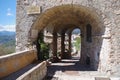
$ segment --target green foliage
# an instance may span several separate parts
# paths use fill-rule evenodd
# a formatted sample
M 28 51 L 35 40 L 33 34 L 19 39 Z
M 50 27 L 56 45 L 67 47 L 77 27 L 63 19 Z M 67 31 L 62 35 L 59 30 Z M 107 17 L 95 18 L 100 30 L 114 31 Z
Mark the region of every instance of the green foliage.
M 0 56 L 2 55 L 11 54 L 9 53 L 14 53 L 15 51 L 15 40 L 10 40 L 12 41 L 9 41 L 5 43 L 0 45 Z
M 76 40 L 77 41 L 73 43 L 77 51 L 81 50 L 80 49 L 81 40 L 80 37 L 77 37 Z
M 15 40 L 15 35 L 9 35 L 11 36 L 7 35 L 3 36 L 5 35 L 0 35 L 0 44 L 6 43 L 10 41 Z
M 44 43 L 40 43 L 41 48 L 41 52 L 44 60 L 48 59 L 49 57 L 49 46 L 48 45 Z
M 0 33 L 0 55 L 4 55 L 8 54 L 16 52 L 15 51 L 15 32 L 3 31 L 1 32 Z
M 49 45 L 44 42 L 44 36 L 42 32 L 38 34 L 40 35 L 39 36 L 37 42 L 38 40 L 38 46 L 39 44 L 38 49 L 38 59 L 41 60 L 45 60 L 49 58 Z

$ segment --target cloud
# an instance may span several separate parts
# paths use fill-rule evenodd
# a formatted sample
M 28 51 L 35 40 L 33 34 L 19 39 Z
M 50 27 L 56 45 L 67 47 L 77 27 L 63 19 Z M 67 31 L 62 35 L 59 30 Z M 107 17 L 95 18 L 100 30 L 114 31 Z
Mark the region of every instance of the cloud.
M 4 29 L 3 28 L 0 24 L 0 29 Z
M 9 7 L 7 10 L 7 16 L 13 16 L 12 12 L 11 14 L 11 9 Z
M 15 25 L 9 25 L 1 26 L 0 24 L 0 31 L 15 31 Z
M 13 14 L 9 12 L 8 11 L 7 16 L 13 16 Z

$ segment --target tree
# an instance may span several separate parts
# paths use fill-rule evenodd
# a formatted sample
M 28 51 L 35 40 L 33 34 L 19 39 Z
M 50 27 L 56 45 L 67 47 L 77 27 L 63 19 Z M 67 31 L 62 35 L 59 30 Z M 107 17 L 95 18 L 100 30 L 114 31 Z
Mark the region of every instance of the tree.
M 77 51 L 81 50 L 80 49 L 81 40 L 80 37 L 77 37 L 75 40 L 74 45 Z

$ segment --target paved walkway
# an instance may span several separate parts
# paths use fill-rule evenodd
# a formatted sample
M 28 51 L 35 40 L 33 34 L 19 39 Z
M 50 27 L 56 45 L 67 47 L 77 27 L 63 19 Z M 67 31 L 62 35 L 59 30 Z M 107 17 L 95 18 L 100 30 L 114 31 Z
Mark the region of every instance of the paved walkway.
M 80 59 L 73 57 L 75 58 L 69 59 L 63 59 L 61 62 L 57 63 L 53 63 L 49 66 L 48 67 L 48 72 L 47 76 L 45 80 L 95 80 L 95 77 L 101 77 L 101 78 L 103 77 L 106 79 L 98 79 L 101 80 L 110 80 L 107 78 L 105 78 L 106 77 L 105 74 L 99 73 L 98 71 L 94 71 L 90 66 L 84 65 L 80 65 L 79 60 Z M 98 80 L 97 78 L 96 80 Z
M 91 66 L 84 65 L 80 65 L 79 60 L 80 59 L 75 57 L 71 59 L 64 59 L 60 62 L 56 63 L 53 63 L 49 66 L 48 67 L 47 77 L 43 80 L 120 80 L 120 78 L 114 78 L 110 79 L 106 77 L 106 75 L 93 70 L 93 69 L 89 67 Z M 0 79 L 1 80 L 15 80 L 24 73 L 32 68 L 38 64 L 40 62 L 36 62 L 36 63 L 31 64 L 20 70 L 2 79 Z

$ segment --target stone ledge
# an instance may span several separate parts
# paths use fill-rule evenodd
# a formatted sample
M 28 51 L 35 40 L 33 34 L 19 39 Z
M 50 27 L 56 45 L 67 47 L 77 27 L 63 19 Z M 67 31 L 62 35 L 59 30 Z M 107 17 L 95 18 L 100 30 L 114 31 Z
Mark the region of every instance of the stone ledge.
M 28 53 L 30 51 L 26 50 L 24 51 L 18 52 L 6 55 L 0 56 L 0 61 L 4 59 L 4 58 L 15 57 L 13 56 L 23 55 L 24 53 Z M 31 51 L 33 51 L 32 49 Z
M 47 72 L 47 68 L 46 61 L 43 61 L 43 62 L 34 67 L 30 70 L 25 73 L 15 80 L 41 80 L 45 77 Z
M 3 56 L 0 57 L 0 78 L 2 78 L 9 75 L 10 74 L 17 71 L 26 66 L 30 64 L 34 61 L 37 60 L 37 55 L 34 50 L 29 50 L 31 51 L 24 51 L 11 54 Z

